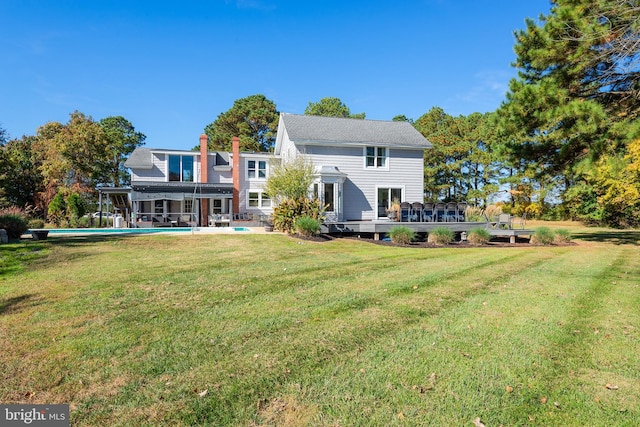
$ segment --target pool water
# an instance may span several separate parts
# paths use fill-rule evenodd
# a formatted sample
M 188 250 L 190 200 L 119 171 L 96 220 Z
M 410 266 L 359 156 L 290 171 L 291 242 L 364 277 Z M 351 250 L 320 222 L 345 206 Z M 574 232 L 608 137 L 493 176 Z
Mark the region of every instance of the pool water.
M 99 233 L 103 234 L 108 233 L 131 234 L 144 234 L 169 232 L 169 233 L 198 231 L 198 228 L 182 227 L 160 227 L 156 228 L 76 228 L 54 229 L 48 229 L 49 234 L 86 234 Z M 219 228 L 207 228 L 206 231 L 213 231 L 218 230 L 223 231 L 246 232 L 251 230 L 246 227 L 221 227 Z

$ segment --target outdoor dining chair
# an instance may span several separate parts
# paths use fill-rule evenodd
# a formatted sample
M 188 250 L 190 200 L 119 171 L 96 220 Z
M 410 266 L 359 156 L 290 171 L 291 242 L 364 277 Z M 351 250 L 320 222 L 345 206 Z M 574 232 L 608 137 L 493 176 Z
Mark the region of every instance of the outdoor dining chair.
M 446 205 L 443 203 L 436 203 L 435 208 L 435 215 L 434 221 L 439 222 L 443 221 L 445 220 L 446 210 Z
M 445 217 L 445 221 L 448 222 L 456 222 L 457 220 L 457 204 L 455 203 L 448 203 L 446 204 Z
M 420 202 L 413 202 L 411 206 L 411 217 L 413 221 L 422 221 L 423 204 Z
M 465 214 L 467 206 L 467 202 L 461 202 L 457 203 L 457 216 L 456 218 L 458 222 L 464 222 L 465 220 Z
M 400 207 L 401 214 L 400 217 L 400 221 L 403 222 L 408 222 L 410 219 L 411 204 L 407 202 L 401 202 Z
M 434 220 L 434 204 L 432 203 L 426 203 L 423 205 L 422 214 L 422 221 L 427 222 L 433 222 Z

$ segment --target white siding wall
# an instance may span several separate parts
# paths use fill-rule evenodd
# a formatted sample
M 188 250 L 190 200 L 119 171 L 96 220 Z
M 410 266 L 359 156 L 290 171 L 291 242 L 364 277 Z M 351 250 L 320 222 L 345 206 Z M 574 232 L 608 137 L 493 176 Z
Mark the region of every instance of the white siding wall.
M 132 182 L 168 182 L 166 169 L 168 168 L 167 153 L 152 153 L 153 159 L 153 165 L 152 169 L 131 169 L 131 178 Z M 215 155 L 210 155 L 208 165 L 208 183 L 215 183 L 232 184 L 232 171 L 224 172 L 214 171 Z M 196 154 L 194 161 L 194 173 L 196 182 L 199 182 L 201 177 L 201 165 L 200 156 Z
M 208 183 L 233 184 L 232 174 L 231 170 L 227 172 L 214 171 L 216 156 L 210 154 L 208 160 Z M 198 168 L 201 168 L 201 163 L 198 161 Z M 201 157 L 198 155 L 198 159 Z
M 138 169 L 140 170 L 132 169 L 131 171 L 132 173 L 131 178 L 132 182 L 138 181 L 151 182 L 163 182 L 167 181 L 165 171 L 166 165 L 165 158 L 165 154 L 159 153 L 153 153 L 152 156 L 153 162 L 153 166 L 151 170 L 147 169 Z
M 347 178 L 344 184 L 344 220 L 370 220 L 375 219 L 377 214 L 376 201 L 378 187 L 386 187 L 403 188 L 403 201 L 413 202 L 423 200 L 423 150 L 392 148 L 388 149 L 388 169 L 365 168 L 365 163 L 363 147 L 355 146 L 344 147 L 307 145 L 302 149 L 313 162 L 316 167 L 326 166 L 335 166 L 342 172 L 347 173 Z
M 248 207 L 248 197 L 250 192 L 262 192 L 267 179 L 247 179 L 247 160 L 266 161 L 267 165 L 267 177 L 268 177 L 270 166 L 273 156 L 264 154 L 255 154 L 241 153 L 240 160 L 240 186 L 239 205 L 240 213 L 266 214 L 267 215 L 271 214 L 273 211 L 272 207 L 268 208 L 256 207 Z

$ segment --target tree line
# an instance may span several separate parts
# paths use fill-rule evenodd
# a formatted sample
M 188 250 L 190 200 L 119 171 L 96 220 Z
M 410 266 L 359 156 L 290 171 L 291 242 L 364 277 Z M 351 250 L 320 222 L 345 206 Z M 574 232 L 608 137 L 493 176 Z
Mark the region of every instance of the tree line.
M 400 114 L 392 119 L 409 122 L 433 143 L 433 149 L 426 150 L 424 158 L 425 198 L 435 200 L 465 200 L 481 208 L 496 200 L 505 200 L 504 210 L 549 219 L 571 218 L 599 224 L 623 227 L 640 226 L 640 0 L 554 0 L 548 15 L 526 20 L 526 28 L 514 32 L 517 76 L 511 80 L 505 99 L 496 111 L 453 116 L 436 106 L 415 120 Z M 37 135 L 9 141 L 0 127 L 1 148 L 0 203 L 22 206 L 29 203 L 44 210 L 62 187 L 66 191 L 91 191 L 97 183 L 117 185 L 126 184 L 128 177 L 123 168 L 124 158 L 144 142 L 144 136 L 121 116 L 96 121 L 76 111 L 67 124 L 49 123 L 38 129 Z M 271 151 L 275 140 L 279 116 L 275 103 L 259 94 L 236 100 L 231 108 L 205 127 L 210 150 L 231 151 L 230 141 L 234 135 L 240 138 L 242 151 Z M 365 113 L 354 113 L 338 98 L 328 97 L 308 104 L 304 114 L 364 119 Z
M 129 183 L 129 175 L 124 166 L 124 161 L 135 148 L 144 144 L 145 135 L 135 130 L 134 126 L 122 116 L 111 116 L 97 121 L 79 111 L 71 113 L 68 123 L 49 122 L 38 128 L 35 135 L 25 135 L 20 138 L 9 140 L 5 130 L 0 128 L 0 209 L 12 206 L 29 209 L 32 216 L 56 218 L 82 215 L 87 205 L 95 198 L 96 185 L 121 186 Z
M 591 223 L 621 227 L 640 226 L 640 25 L 640 0 L 553 0 L 549 14 L 527 20 L 525 29 L 514 32 L 517 76 L 511 80 L 506 98 L 496 111 L 456 116 L 449 115 L 441 108 L 435 107 L 414 121 L 400 114 L 392 119 L 410 121 L 435 147 L 425 152 L 425 197 L 434 200 L 466 200 L 481 207 L 497 199 L 506 199 L 505 208 L 519 214 L 550 219 L 578 219 Z M 236 101 L 233 114 L 223 113 L 206 129 L 215 147 L 227 149 L 225 132 L 254 132 L 260 139 L 251 138 L 252 133 L 245 133 L 245 147 L 266 150 L 270 148 L 277 123 L 276 107 L 261 95 Z M 354 116 L 338 98 L 326 98 L 317 103 L 310 103 L 305 113 L 342 117 L 365 118 L 364 112 Z M 259 115 L 252 116 L 247 113 L 253 103 L 261 114 L 272 112 L 270 125 L 263 129 L 255 125 Z

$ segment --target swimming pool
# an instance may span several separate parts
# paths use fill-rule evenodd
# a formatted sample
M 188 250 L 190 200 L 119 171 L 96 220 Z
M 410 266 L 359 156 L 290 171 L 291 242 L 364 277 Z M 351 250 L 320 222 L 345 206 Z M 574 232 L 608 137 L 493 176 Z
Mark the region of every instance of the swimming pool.
M 208 227 L 204 228 L 196 227 L 160 227 L 156 228 L 76 228 L 54 229 L 46 229 L 49 231 L 49 235 L 59 235 L 72 234 L 76 235 L 83 234 L 140 234 L 163 233 L 183 233 L 192 232 L 196 233 L 237 232 L 248 232 L 252 229 L 245 227 Z

